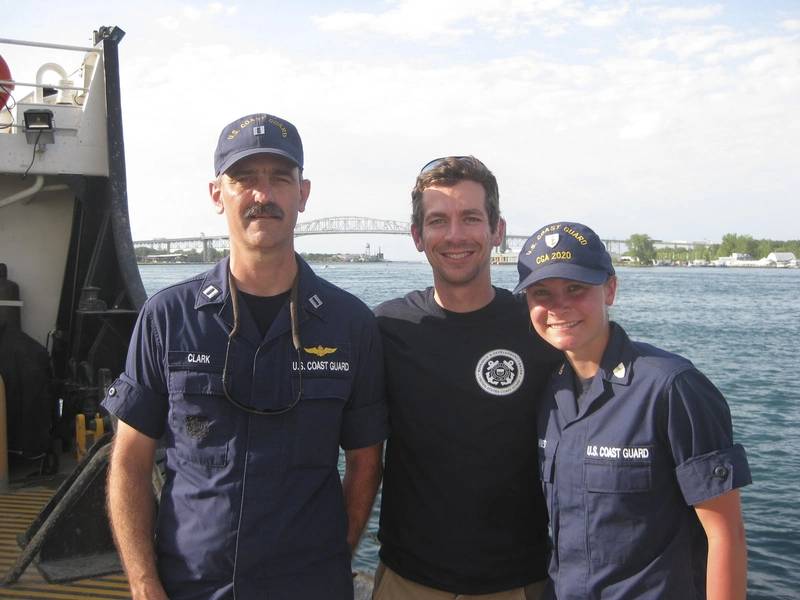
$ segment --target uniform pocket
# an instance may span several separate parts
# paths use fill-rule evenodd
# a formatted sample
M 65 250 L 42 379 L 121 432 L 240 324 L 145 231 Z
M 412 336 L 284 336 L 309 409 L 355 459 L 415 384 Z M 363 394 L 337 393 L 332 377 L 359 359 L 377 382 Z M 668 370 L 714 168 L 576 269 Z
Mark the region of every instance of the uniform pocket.
M 171 399 L 169 417 L 176 455 L 183 460 L 212 469 L 218 469 L 228 465 L 232 422 L 222 388 L 221 375 L 213 372 L 171 371 L 169 375 L 169 383 Z
M 651 467 L 649 463 L 632 463 L 610 462 L 601 463 L 595 462 L 587 462 L 584 467 L 585 483 L 588 492 L 598 492 L 624 494 L 650 491 L 652 485 L 651 476 Z
M 647 527 L 657 515 L 652 514 L 653 501 L 652 494 L 653 489 L 651 464 L 646 462 L 598 461 L 586 461 L 584 465 L 584 478 L 586 497 L 587 545 L 593 564 L 624 563 L 634 564 L 643 557 L 649 555 Z
M 315 378 L 303 378 L 301 399 L 295 410 L 295 426 L 293 464 L 299 467 L 331 467 L 337 464 L 339 453 L 339 444 L 343 410 L 349 394 L 350 384 L 349 380 L 343 379 Z

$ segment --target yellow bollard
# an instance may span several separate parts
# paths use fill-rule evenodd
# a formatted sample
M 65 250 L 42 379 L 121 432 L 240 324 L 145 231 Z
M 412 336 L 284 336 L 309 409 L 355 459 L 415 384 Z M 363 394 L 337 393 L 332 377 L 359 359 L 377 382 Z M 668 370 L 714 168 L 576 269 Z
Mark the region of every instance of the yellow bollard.
M 8 489 L 8 464 L 7 441 L 7 421 L 6 398 L 5 386 L 2 376 L 0 376 L 0 493 Z
M 85 416 L 80 412 L 76 417 L 76 457 L 78 461 L 82 460 L 86 453 L 86 429 Z
M 94 431 L 94 438 L 93 442 L 95 442 L 101 438 L 104 434 L 104 424 L 103 419 L 98 412 L 95 416 L 94 422 L 95 426 Z

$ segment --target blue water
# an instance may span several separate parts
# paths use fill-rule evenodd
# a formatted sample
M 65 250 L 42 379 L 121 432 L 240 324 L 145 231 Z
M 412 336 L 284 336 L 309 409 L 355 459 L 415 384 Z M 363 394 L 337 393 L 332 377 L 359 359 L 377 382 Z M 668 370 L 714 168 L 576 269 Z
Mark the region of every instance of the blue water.
M 645 269 L 619 268 L 619 287 L 612 317 L 620 322 L 634 339 L 650 342 L 688 357 L 720 387 L 731 407 L 736 440 L 746 447 L 755 484 L 742 490 L 749 554 L 749 596 L 752 600 L 800 598 L 800 423 L 800 388 L 791 381 L 797 368 L 800 331 L 800 269 L 759 269 L 661 268 Z M 429 266 L 423 263 L 386 263 L 373 264 L 314 266 L 319 274 L 362 298 L 369 306 L 432 283 Z M 201 265 L 142 265 L 140 269 L 148 293 L 207 268 Z M 375 509 L 354 561 L 357 569 L 371 570 L 377 563 L 377 513 Z M 511 289 L 517 281 L 515 267 L 494 267 L 494 284 Z

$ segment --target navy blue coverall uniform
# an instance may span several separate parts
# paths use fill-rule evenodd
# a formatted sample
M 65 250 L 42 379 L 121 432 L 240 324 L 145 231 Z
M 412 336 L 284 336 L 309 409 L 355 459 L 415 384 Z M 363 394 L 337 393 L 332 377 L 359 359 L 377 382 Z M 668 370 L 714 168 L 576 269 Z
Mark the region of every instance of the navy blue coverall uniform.
M 388 432 L 379 334 L 370 310 L 353 296 L 318 277 L 299 256 L 298 312 L 301 347 L 299 356 L 292 343 L 289 307 L 284 305 L 263 339 L 244 301 L 239 301 L 240 329 L 228 349 L 228 393 L 239 402 L 261 409 L 280 409 L 302 394 L 297 406 L 281 415 L 256 415 L 235 407 L 224 395 L 222 374 L 230 330 L 234 320 L 228 281 L 228 259 L 222 261 L 207 272 L 154 294 L 144 305 L 132 338 L 125 371 L 108 391 L 104 406 L 126 423 L 151 438 L 161 438 L 166 451 L 166 480 L 161 496 L 156 527 L 156 552 L 160 578 L 171 599 L 351 599 L 353 594 L 349 547 L 346 542 L 347 520 L 337 463 L 339 450 L 371 446 L 384 440 Z
M 619 325 L 612 323 L 611 336 L 598 371 L 579 407 L 576 403 L 573 369 L 566 362 L 552 378 L 538 415 L 540 472 L 550 516 L 553 551 L 549 568 L 557 600 L 693 600 L 705 598 L 707 541 L 693 506 L 752 482 L 744 448 L 733 441 L 730 411 L 722 395 L 688 360 L 646 344 L 632 342 Z

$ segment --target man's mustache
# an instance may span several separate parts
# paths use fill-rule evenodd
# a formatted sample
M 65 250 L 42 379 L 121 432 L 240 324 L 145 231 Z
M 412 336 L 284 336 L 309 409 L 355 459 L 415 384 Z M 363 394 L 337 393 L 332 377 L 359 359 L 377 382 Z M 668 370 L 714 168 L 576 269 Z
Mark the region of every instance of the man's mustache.
M 284 218 L 284 211 L 276 204 L 270 202 L 262 204 L 258 203 L 252 205 L 244 214 L 245 218 L 271 217 L 280 218 Z

